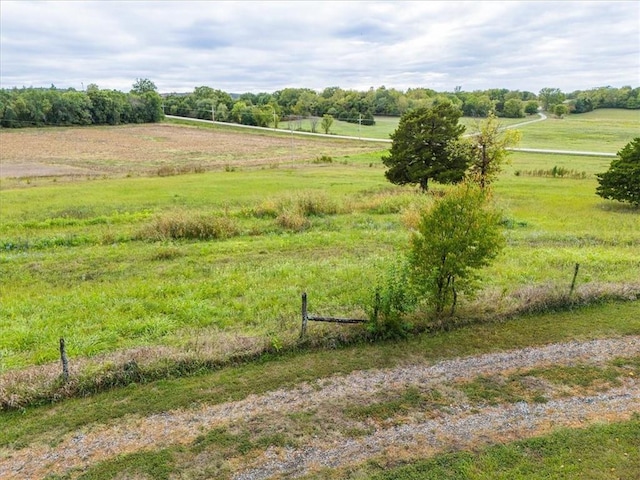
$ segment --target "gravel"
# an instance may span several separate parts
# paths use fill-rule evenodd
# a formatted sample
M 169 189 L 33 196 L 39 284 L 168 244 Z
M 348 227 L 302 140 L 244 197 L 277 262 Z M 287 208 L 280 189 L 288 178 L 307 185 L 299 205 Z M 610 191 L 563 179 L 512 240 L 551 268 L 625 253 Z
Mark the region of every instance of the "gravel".
M 312 409 L 325 402 L 365 397 L 370 398 L 377 393 L 414 385 L 423 388 L 517 369 L 579 363 L 600 363 L 617 357 L 636 356 L 640 353 L 640 336 L 564 343 L 448 360 L 432 364 L 423 363 L 389 369 L 358 371 L 347 375 L 324 378 L 312 383 L 302 383 L 293 389 L 272 391 L 263 395 L 251 395 L 239 401 L 160 413 L 144 417 L 127 416 L 110 425 L 90 425 L 70 434 L 56 445 L 34 444 L 18 450 L 0 448 L 0 479 L 30 479 L 41 478 L 48 474 L 62 474 L 74 468 L 84 468 L 96 462 L 148 448 L 160 448 L 177 444 L 188 444 L 204 431 L 239 420 L 248 420 L 269 413 L 287 413 Z M 445 448 L 512 439 L 538 434 L 554 426 L 582 424 L 604 419 L 623 419 L 640 410 L 640 389 L 637 381 L 629 377 L 621 386 L 595 396 L 566 398 L 541 404 L 518 403 L 480 409 L 467 405 L 460 405 L 438 418 L 379 430 L 370 435 L 357 438 L 317 439 L 299 449 L 269 448 L 243 472 L 237 472 L 235 479 L 265 479 L 277 474 L 298 476 L 318 466 L 332 467 L 360 462 L 371 456 L 398 449 L 407 449 L 429 455 Z

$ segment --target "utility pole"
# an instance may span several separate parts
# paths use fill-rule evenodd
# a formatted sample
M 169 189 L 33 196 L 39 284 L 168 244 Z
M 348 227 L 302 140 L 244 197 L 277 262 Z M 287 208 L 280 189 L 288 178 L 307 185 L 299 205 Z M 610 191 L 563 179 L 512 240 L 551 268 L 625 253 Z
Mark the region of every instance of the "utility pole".
M 291 144 L 291 162 L 293 166 L 294 160 L 294 145 L 293 126 L 291 122 L 289 124 L 290 128 Z
M 361 136 L 360 130 L 361 128 L 362 116 L 363 115 L 359 114 L 358 125 L 358 136 L 359 140 Z
M 215 108 L 212 104 L 212 121 L 216 122 L 215 121 Z

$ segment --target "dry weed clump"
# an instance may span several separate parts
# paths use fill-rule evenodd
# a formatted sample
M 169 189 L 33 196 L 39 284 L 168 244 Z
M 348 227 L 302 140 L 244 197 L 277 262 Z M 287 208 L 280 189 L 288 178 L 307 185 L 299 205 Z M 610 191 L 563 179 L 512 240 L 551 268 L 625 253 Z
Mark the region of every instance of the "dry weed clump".
M 558 310 L 600 302 L 609 301 L 634 301 L 640 297 L 640 284 L 630 283 L 603 283 L 595 282 L 578 286 L 572 293 L 564 286 L 548 284 L 537 286 L 527 286 L 516 291 L 511 296 L 514 303 L 514 314 L 544 312 Z
M 193 214 L 181 211 L 174 211 L 156 217 L 138 232 L 136 239 L 154 241 L 173 240 L 178 239 L 201 240 L 206 240 L 230 238 L 239 234 L 240 230 L 236 223 L 230 218 L 223 216 L 217 216 L 202 214 Z
M 196 165 L 182 165 L 178 166 L 168 165 L 164 165 L 156 169 L 157 176 L 163 177 L 180 175 L 196 173 L 204 173 L 206 170 L 204 166 L 198 164 Z
M 394 214 L 399 213 L 415 205 L 429 202 L 429 196 L 423 195 L 418 195 L 413 191 L 409 191 L 406 189 L 395 187 L 392 187 L 379 190 L 364 192 L 360 195 L 352 202 L 351 211 L 360 211 L 373 214 Z
M 342 211 L 340 206 L 324 192 L 318 191 L 303 191 L 295 194 L 285 196 L 273 199 L 267 199 L 263 201 L 258 205 L 249 210 L 247 214 L 256 218 L 274 218 L 277 226 L 283 229 L 300 232 L 312 226 L 309 217 L 317 217 L 327 215 L 334 215 Z
M 303 213 L 296 209 L 292 209 L 291 211 L 284 211 L 277 216 L 276 221 L 278 226 L 284 229 L 293 231 L 297 232 L 302 231 L 310 227 L 311 223 L 307 217 Z
M 513 317 L 518 315 L 562 310 L 597 303 L 609 301 L 633 301 L 640 300 L 640 283 L 606 283 L 595 282 L 577 286 L 572 293 L 566 285 L 561 286 L 554 284 L 531 285 L 520 288 L 510 293 L 498 290 L 486 290 L 473 299 L 466 302 L 459 312 L 459 316 L 467 321 L 478 321 L 499 320 Z

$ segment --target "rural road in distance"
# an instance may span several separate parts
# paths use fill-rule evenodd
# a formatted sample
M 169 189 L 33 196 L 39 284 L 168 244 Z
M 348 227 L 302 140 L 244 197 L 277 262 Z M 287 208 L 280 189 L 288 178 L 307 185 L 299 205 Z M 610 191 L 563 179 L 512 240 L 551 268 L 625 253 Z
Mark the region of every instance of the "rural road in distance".
M 586 156 L 609 157 L 617 157 L 616 153 L 582 151 L 522 148 L 508 148 L 509 151 L 517 151 L 535 153 L 562 154 Z M 199 119 L 169 115 L 165 115 L 166 118 L 180 120 L 186 120 L 205 123 L 267 131 L 282 133 L 286 133 L 286 130 L 267 127 L 262 127 Z M 391 143 L 391 139 L 381 139 L 362 137 L 335 135 L 289 130 L 290 135 L 303 135 L 347 139 L 374 142 Z M 515 128 L 521 126 L 546 120 L 548 118 L 542 113 L 538 113 L 540 118 L 512 125 L 506 128 Z

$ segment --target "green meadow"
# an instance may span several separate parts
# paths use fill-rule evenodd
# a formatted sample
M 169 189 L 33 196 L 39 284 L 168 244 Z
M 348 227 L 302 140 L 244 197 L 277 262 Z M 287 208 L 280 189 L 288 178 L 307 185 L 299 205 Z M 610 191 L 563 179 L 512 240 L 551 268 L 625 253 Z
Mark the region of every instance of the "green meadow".
M 640 302 L 635 299 L 640 288 L 640 211 L 596 196 L 596 173 L 607 170 L 610 157 L 514 152 L 495 185 L 493 198 L 502 215 L 507 248 L 483 274 L 478 298 L 462 299 L 460 326 L 450 331 L 426 331 L 398 341 L 363 342 L 365 327 L 310 324 L 307 342 L 299 342 L 301 292 L 308 292 L 310 313 L 366 319 L 375 286 L 397 256 L 405 250 L 420 209 L 449 187 L 434 184 L 431 196 L 386 182 L 381 158 L 387 147 L 382 143 L 378 152 L 320 158 L 298 155 L 295 163 L 227 168 L 172 176 L 123 176 L 0 182 L 0 401 L 3 405 L 0 447 L 8 453 L 42 445 L 54 445 L 75 432 L 193 406 L 221 404 L 339 374 L 553 343 L 640 334 Z M 637 414 L 629 420 L 574 429 L 555 429 L 539 437 L 435 455 L 431 458 L 367 462 L 351 468 L 317 470 L 304 478 L 395 478 L 631 478 L 639 468 Z M 327 416 L 315 410 L 277 417 L 273 415 L 202 431 L 194 442 L 118 455 L 57 478 L 231 478 L 228 458 L 249 460 L 267 447 L 302 447 L 319 433 L 357 437 L 367 432 L 347 428 L 356 419 L 402 419 L 425 406 L 424 398 L 410 391 L 375 403 L 336 404 Z M 638 133 L 637 112 L 610 110 L 523 125 L 521 146 L 615 153 Z M 629 372 L 639 374 L 637 357 L 587 369 L 548 367 L 535 373 L 559 384 L 618 385 Z M 536 400 L 535 391 L 513 391 L 513 382 L 493 386 L 479 377 L 462 386 L 469 399 L 480 407 L 486 399 L 499 403 Z M 66 386 L 59 381 L 59 338 L 64 336 L 73 376 Z M 586 302 L 564 303 L 578 263 L 575 292 Z M 385 138 L 398 123 L 378 121 L 376 138 Z M 342 135 L 357 135 L 357 125 L 348 124 Z M 427 408 L 444 408 L 434 396 Z
M 0 372 L 52 362 L 58 357 L 57 339 L 65 337 L 71 357 L 84 357 L 142 346 L 169 346 L 181 349 L 193 348 L 194 338 L 230 334 L 265 338 L 276 346 L 299 331 L 300 293 L 309 293 L 311 312 L 365 318 L 373 287 L 388 264 L 406 247 L 419 207 L 431 200 L 410 187 L 394 187 L 385 180 L 380 152 L 331 158 L 329 162 L 305 161 L 276 168 L 251 168 L 164 177 L 110 178 L 53 183 L 32 188 L 12 188 L 0 190 L 0 331 Z M 536 285 L 564 290 L 571 281 L 576 262 L 581 264 L 577 284 L 636 283 L 640 276 L 640 216 L 636 209 L 595 196 L 595 173 L 606 170 L 611 158 L 539 154 L 515 152 L 495 187 L 495 200 L 503 215 L 508 248 L 484 273 L 483 291 L 507 295 Z M 636 112 L 611 110 L 522 126 L 523 144 L 612 152 L 631 139 Z M 565 143 L 567 135 L 585 136 L 585 146 Z M 599 119 L 604 137 L 601 144 L 593 140 Z M 560 167 L 574 174 L 555 178 L 549 173 Z M 540 145 L 543 131 L 547 144 Z
M 399 117 L 394 117 L 380 116 L 375 118 L 375 125 L 364 125 L 356 123 L 334 120 L 329 130 L 329 134 L 333 135 L 390 140 L 390 135 L 398 127 L 399 121 Z M 285 131 L 298 130 L 308 132 L 312 132 L 312 125 L 311 121 L 307 119 L 292 121 L 283 121 L 279 122 L 278 128 Z M 503 118 L 499 122 L 505 126 L 510 126 L 540 118 L 536 115 L 521 119 Z M 467 129 L 467 131 L 473 131 L 479 119 L 464 117 L 459 120 Z M 316 133 L 324 133 L 318 121 L 316 128 Z

